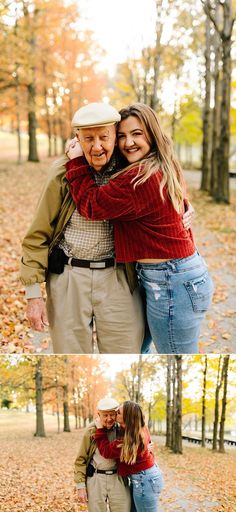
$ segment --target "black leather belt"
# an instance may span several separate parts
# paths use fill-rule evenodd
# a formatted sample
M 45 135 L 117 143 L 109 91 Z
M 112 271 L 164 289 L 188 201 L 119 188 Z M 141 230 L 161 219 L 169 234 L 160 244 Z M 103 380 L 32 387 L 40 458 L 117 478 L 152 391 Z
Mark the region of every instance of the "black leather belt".
M 93 269 L 101 269 L 108 268 L 114 266 L 115 266 L 115 259 L 113 258 L 108 258 L 101 261 L 93 261 L 79 259 L 68 257 L 66 255 L 65 264 L 68 264 L 72 266 L 88 268 Z
M 97 469 L 96 471 L 95 469 L 95 473 L 110 475 L 117 473 L 117 469 L 105 470 L 101 470 Z

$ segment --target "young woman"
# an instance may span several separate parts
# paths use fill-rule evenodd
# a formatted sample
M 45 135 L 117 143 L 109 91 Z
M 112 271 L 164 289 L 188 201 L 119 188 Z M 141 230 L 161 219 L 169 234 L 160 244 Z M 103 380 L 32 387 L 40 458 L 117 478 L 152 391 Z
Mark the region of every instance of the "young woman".
M 193 239 L 191 230 L 186 230 L 181 222 L 184 209 L 185 187 L 181 168 L 173 152 L 171 142 L 161 129 L 156 113 L 146 105 L 137 103 L 120 111 L 121 117 L 117 131 L 118 146 L 122 154 L 130 165 L 107 184 L 98 188 L 95 183 L 88 165 L 83 157 L 76 158 L 67 163 L 67 178 L 71 186 L 71 192 L 79 213 L 90 219 L 112 219 L 114 226 L 115 247 L 117 262 L 136 261 L 139 280 L 145 292 L 147 319 L 152 338 L 159 353 L 198 353 L 198 341 L 201 323 L 211 302 L 213 287 L 206 264 L 197 251 Z
M 148 445 L 150 441 L 150 435 L 146 426 L 143 413 L 141 407 L 137 403 L 130 401 L 125 401 L 121 407 L 117 410 L 117 421 L 124 430 L 124 436 L 120 439 L 110 442 L 107 437 L 107 432 L 103 429 L 99 417 L 95 421 L 97 428 L 95 435 L 96 442 L 101 455 L 107 458 L 116 458 L 118 474 L 125 477 L 129 477 L 131 484 L 131 490 L 136 511 L 139 512 L 157 512 L 160 493 L 163 486 L 163 478 L 159 468 L 155 463 L 153 454 L 148 449 Z

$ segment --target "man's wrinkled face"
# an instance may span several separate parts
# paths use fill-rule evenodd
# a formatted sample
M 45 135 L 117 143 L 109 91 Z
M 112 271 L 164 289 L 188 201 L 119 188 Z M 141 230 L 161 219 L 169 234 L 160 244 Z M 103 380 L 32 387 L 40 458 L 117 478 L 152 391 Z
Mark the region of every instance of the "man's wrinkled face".
M 115 410 L 111 410 L 107 411 L 98 411 L 98 414 L 101 420 L 102 426 L 108 429 L 111 429 L 115 423 L 116 421 L 116 416 L 117 414 Z
M 90 166 L 94 168 L 97 172 L 101 171 L 104 166 L 107 165 L 110 160 L 114 150 L 116 139 L 116 130 L 115 125 L 108 125 L 110 126 L 87 128 L 82 128 L 77 131 L 77 136 L 83 150 L 84 155 Z

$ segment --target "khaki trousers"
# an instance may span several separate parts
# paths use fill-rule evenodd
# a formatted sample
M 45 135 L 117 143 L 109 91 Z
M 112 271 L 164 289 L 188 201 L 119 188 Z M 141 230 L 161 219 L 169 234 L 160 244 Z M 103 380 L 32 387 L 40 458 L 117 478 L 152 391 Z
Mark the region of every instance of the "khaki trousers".
M 131 504 L 130 491 L 128 486 L 125 486 L 123 479 L 116 474 L 112 475 L 98 474 L 94 473 L 93 477 L 87 477 L 88 506 L 88 512 L 107 512 L 107 501 L 109 504 L 109 508 L 110 512 L 130 512 Z
M 49 323 L 49 329 L 53 344 L 54 353 L 75 353 L 88 354 L 93 352 L 92 333 L 92 321 L 94 316 L 96 324 L 98 348 L 100 353 L 140 353 L 142 343 L 144 335 L 144 317 L 142 303 L 138 288 L 131 295 L 122 266 L 103 269 L 91 269 L 74 267 L 66 265 L 63 274 L 49 274 L 47 281 L 47 308 Z

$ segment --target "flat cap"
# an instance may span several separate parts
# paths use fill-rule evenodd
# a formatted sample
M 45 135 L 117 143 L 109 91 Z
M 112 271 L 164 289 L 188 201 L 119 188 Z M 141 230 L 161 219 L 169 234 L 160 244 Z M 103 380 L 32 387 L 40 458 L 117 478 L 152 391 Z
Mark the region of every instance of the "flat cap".
M 119 402 L 116 400 L 112 398 L 104 398 L 100 400 L 97 405 L 97 410 L 100 411 L 105 411 L 116 410 L 119 406 Z
M 72 127 L 79 128 L 83 128 L 90 127 L 111 125 L 116 123 L 120 121 L 121 117 L 117 110 L 110 105 L 105 103 L 90 103 L 78 109 L 75 113 L 72 120 Z

